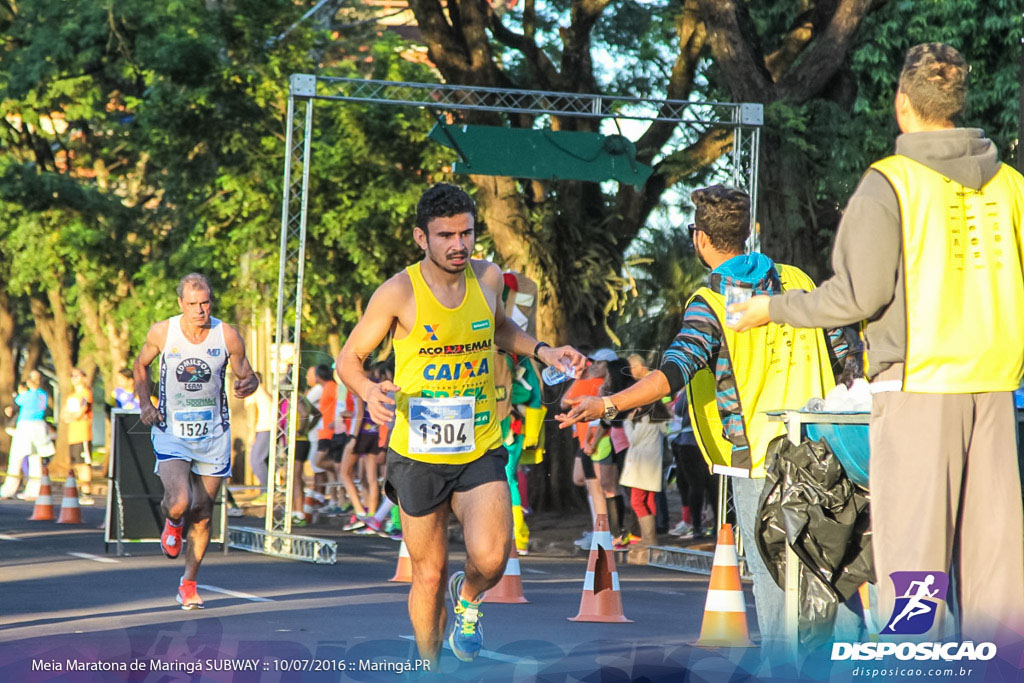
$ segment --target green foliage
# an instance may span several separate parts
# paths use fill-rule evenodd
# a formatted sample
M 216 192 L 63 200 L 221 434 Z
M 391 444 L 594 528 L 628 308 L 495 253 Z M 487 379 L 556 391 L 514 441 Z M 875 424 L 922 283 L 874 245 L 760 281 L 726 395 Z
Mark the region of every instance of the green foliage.
M 332 74 L 400 80 L 430 80 L 428 69 L 399 58 L 404 45 L 392 34 L 381 36 L 356 29 L 333 41 L 311 20 L 275 41 L 307 8 L 286 0 L 242 0 L 228 4 L 186 0 L 155 4 L 141 1 L 57 3 L 29 0 L 17 4 L 17 13 L 0 19 L 4 33 L 0 58 L 0 102 L 10 115 L 0 133 L 0 260 L 10 292 L 60 291 L 76 321 L 79 304 L 103 302 L 105 322 L 128 330 L 136 349 L 152 321 L 176 313 L 174 287 L 181 274 L 196 270 L 211 276 L 220 315 L 231 319 L 233 310 L 254 308 L 276 297 L 288 74 L 321 70 L 317 59 L 328 53 Z M 324 343 L 327 334 L 354 322 L 356 308 L 383 279 L 410 260 L 409 215 L 419 193 L 433 177 L 422 177 L 413 170 L 440 166 L 423 143 L 432 121 L 421 111 L 322 104 L 318 107 L 310 209 L 307 278 L 307 342 Z
M 626 269 L 631 281 L 631 287 L 616 329 L 621 338 L 622 348 L 638 351 L 647 355 L 648 360 L 661 355 L 681 327 L 686 304 L 693 292 L 705 282 L 708 273 L 697 258 L 685 227 L 674 227 L 664 231 L 649 232 L 637 239 L 627 260 Z
M 1009 0 L 994 0 L 984 3 L 943 0 L 901 0 L 887 3 L 864 22 L 860 43 L 852 54 L 851 69 L 856 77 L 858 92 L 845 137 L 852 142 L 846 154 L 835 154 L 834 163 L 856 175 L 872 161 L 891 152 L 894 137 L 898 133 L 892 111 L 898 76 L 906 51 L 914 45 L 927 42 L 945 42 L 957 48 L 971 66 L 967 112 L 960 125 L 982 128 L 996 143 L 1004 160 L 1012 163 L 1018 153 L 1017 136 L 1020 77 L 1020 5 Z

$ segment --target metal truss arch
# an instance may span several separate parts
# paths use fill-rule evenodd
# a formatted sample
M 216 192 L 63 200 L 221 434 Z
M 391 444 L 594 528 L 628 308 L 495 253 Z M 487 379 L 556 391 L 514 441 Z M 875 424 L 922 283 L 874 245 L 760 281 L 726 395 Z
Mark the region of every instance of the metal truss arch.
M 713 127 L 730 127 L 734 136 L 731 154 L 719 162 L 718 175 L 725 181 L 748 192 L 752 200 L 751 250 L 759 247 L 753 223 L 756 210 L 759 141 L 764 112 L 761 104 L 710 102 L 466 86 L 460 85 L 381 81 L 293 74 L 290 79 L 281 225 L 277 303 L 271 392 L 279 405 L 287 403 L 287 428 L 282 435 L 275 420 L 271 432 L 272 465 L 268 488 L 265 534 L 262 553 L 293 557 L 289 504 L 292 498 L 301 344 L 303 287 L 313 110 L 315 101 L 372 103 L 389 106 L 421 107 L 444 111 L 485 111 L 509 114 L 673 122 L 698 134 Z

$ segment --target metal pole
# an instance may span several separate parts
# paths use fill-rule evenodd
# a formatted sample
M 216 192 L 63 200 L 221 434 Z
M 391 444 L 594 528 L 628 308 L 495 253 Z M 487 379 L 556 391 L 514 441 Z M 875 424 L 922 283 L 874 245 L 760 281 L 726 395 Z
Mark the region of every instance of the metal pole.
M 303 156 L 300 202 L 299 235 L 294 312 L 295 316 L 292 339 L 293 349 L 292 382 L 289 404 L 287 442 L 287 495 L 290 502 L 294 488 L 294 470 L 297 428 L 300 372 L 304 269 L 307 228 L 310 153 L 312 132 L 313 100 L 307 98 L 306 105 L 304 127 Z M 291 533 L 291 515 L 285 513 L 284 533 Z M 324 416 L 325 423 L 331 416 Z
M 751 207 L 750 211 L 752 251 L 760 251 L 761 243 L 758 222 L 758 184 L 760 128 L 751 128 L 750 133 L 750 163 L 748 179 Z
M 281 232 L 279 254 L 279 267 L 274 352 L 273 382 L 271 387 L 275 406 L 280 406 L 282 382 L 281 361 L 283 354 L 283 347 L 287 342 L 284 324 L 284 298 L 285 278 L 288 261 L 288 242 L 293 146 L 293 128 L 295 96 L 290 94 L 288 100 L 286 128 L 286 150 L 283 187 Z M 273 467 L 268 474 L 265 526 L 267 533 L 275 530 L 275 520 L 279 514 L 285 518 L 283 522 L 286 534 L 290 529 L 290 521 L 287 508 L 289 502 L 287 498 L 282 499 L 277 483 L 277 476 L 281 468 L 278 438 L 278 429 L 279 421 L 276 415 L 271 424 L 270 441 L 270 452 L 273 456 Z M 291 473 L 287 471 L 284 496 L 290 493 L 290 481 Z

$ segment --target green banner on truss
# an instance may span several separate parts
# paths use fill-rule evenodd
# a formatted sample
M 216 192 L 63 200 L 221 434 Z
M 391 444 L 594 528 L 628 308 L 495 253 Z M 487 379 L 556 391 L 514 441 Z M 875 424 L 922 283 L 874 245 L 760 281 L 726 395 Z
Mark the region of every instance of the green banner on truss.
M 621 135 L 604 135 L 589 132 L 559 131 L 468 125 L 448 125 L 438 122 L 428 135 L 432 140 L 455 150 L 460 157 L 452 169 L 457 173 L 504 176 L 535 179 L 600 181 L 613 180 L 641 188 L 653 171 L 651 167 L 636 161 L 636 149 L 633 142 Z

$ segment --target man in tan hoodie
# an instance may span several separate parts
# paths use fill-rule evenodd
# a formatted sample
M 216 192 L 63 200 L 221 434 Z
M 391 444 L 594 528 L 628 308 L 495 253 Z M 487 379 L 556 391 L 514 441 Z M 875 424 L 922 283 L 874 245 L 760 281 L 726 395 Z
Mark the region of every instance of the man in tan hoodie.
M 980 130 L 954 127 L 966 104 L 968 66 L 956 50 L 942 43 L 916 45 L 906 56 L 894 105 L 901 134 L 896 141 L 896 154 L 871 165 L 850 200 L 838 230 L 832 261 L 834 276 L 812 292 L 793 291 L 774 297 L 758 296 L 730 310 L 746 312 L 735 327 L 739 332 L 771 321 L 798 326 L 836 326 L 866 320 L 867 366 L 874 396 L 870 428 L 873 549 L 883 618 L 892 614 L 896 594 L 888 576 L 895 571 L 946 572 L 957 562 L 961 636 L 976 640 L 1007 640 L 1024 631 L 1024 521 L 1017 457 L 1013 395 L 1024 372 L 1024 257 L 1021 246 L 1021 218 L 1024 213 L 1024 177 L 998 160 L 996 146 Z

